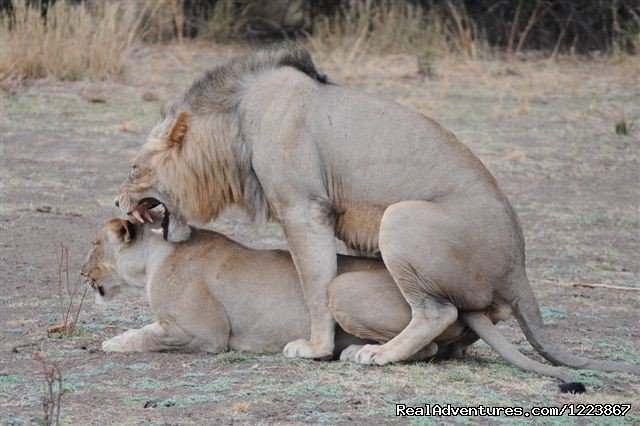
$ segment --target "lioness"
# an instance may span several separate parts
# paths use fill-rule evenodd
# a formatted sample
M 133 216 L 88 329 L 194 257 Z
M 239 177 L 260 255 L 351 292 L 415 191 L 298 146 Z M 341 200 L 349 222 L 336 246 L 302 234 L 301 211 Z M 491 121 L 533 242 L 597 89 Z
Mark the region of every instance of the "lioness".
M 92 248 L 82 269 L 82 274 L 93 286 L 100 301 L 111 301 L 124 285 L 144 290 L 157 322 L 137 330 L 131 330 L 104 342 L 102 346 L 105 351 L 203 350 L 216 353 L 230 349 L 256 351 L 279 351 L 288 341 L 307 334 L 310 326 L 309 316 L 290 254 L 280 250 L 253 250 L 212 231 L 196 230 L 187 243 L 172 244 L 154 234 L 150 224 L 142 225 L 116 218 L 109 221 L 97 234 Z M 341 274 L 330 284 L 328 296 L 331 310 L 341 327 L 352 335 L 340 332 L 336 347 L 341 349 L 349 345 L 340 355 L 341 360 L 352 361 L 364 342 L 387 342 L 410 322 L 411 310 L 381 260 L 339 256 L 338 269 Z M 436 356 L 447 357 L 460 355 L 478 337 L 467 325 L 505 358 L 525 370 L 556 377 L 562 380 L 561 391 L 581 392 L 585 389 L 580 383 L 572 383 L 571 376 L 556 367 L 541 364 L 522 355 L 504 339 L 493 325 L 499 318 L 489 318 L 483 314 L 465 313 L 430 344 L 414 355 L 412 359 L 424 359 Z
M 334 320 L 328 307 L 327 288 L 337 273 L 336 236 L 361 254 L 380 255 L 411 309 L 411 321 L 399 334 L 383 345 L 367 345 L 355 356 L 359 363 L 383 364 L 407 359 L 443 333 L 464 312 L 487 313 L 491 316 L 503 316 L 513 310 L 530 343 L 552 363 L 574 367 L 618 371 L 638 371 L 639 366 L 584 359 L 560 350 L 550 339 L 525 271 L 524 238 L 516 214 L 487 168 L 452 133 L 430 119 L 397 104 L 332 83 L 319 73 L 306 50 L 291 45 L 278 49 L 258 51 L 214 69 L 195 81 L 180 101 L 169 104 L 131 164 L 131 174 L 122 184 L 116 202 L 125 213 L 143 221 L 149 209 L 160 203 L 165 206 L 164 235 L 170 242 L 185 241 L 191 232 L 187 222 L 199 225 L 214 219 L 228 204 L 238 204 L 255 218 L 272 218 L 281 223 L 297 269 L 311 318 L 310 340 L 294 340 L 283 349 L 289 357 L 322 357 L 332 353 L 334 342 Z

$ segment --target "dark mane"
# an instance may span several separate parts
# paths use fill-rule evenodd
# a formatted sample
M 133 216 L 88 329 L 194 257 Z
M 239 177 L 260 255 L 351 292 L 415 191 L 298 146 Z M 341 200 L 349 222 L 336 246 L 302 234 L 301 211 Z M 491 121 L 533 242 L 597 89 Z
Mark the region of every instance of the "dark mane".
M 232 110 L 236 104 L 235 94 L 240 90 L 242 81 L 248 76 L 272 69 L 283 67 L 290 67 L 294 68 L 320 83 L 327 84 L 328 80 L 326 75 L 319 72 L 314 64 L 310 54 L 305 48 L 290 42 L 270 48 L 256 51 L 233 59 L 229 62 L 206 72 L 203 76 L 195 81 L 185 95 L 184 99 L 194 114 L 228 111 Z

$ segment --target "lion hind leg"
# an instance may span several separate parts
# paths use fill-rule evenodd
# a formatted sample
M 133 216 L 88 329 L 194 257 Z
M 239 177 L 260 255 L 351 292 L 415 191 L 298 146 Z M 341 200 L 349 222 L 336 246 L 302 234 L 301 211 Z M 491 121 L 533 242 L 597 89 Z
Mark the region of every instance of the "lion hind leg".
M 356 354 L 356 362 L 363 364 L 373 364 L 384 365 L 389 363 L 410 360 L 417 352 L 426 347 L 448 327 L 456 321 L 458 313 L 457 309 L 449 304 L 445 304 L 426 298 L 422 308 L 412 305 L 412 319 L 404 330 L 390 341 L 382 345 L 366 345 Z M 437 353 L 437 344 L 435 348 Z
M 433 203 L 422 201 L 405 201 L 389 206 L 384 212 L 380 226 L 379 244 L 384 263 L 411 310 L 410 320 L 407 326 L 393 339 L 381 346 L 366 346 L 358 353 L 357 362 L 371 364 L 382 364 L 406 360 L 435 339 L 457 320 L 458 310 L 454 303 L 462 295 L 482 305 L 488 305 L 492 299 L 492 290 L 473 285 L 474 277 L 469 275 L 469 269 L 465 267 L 463 258 L 451 255 L 465 250 L 468 243 L 468 224 L 451 216 L 450 212 Z M 469 287 L 474 289 L 473 298 L 467 296 Z
M 437 355 L 439 348 L 435 342 L 431 342 L 425 347 L 417 352 L 413 355 L 409 357 L 406 361 L 425 361 L 433 359 Z M 349 346 L 341 352 L 339 359 L 344 362 L 357 362 L 357 356 L 361 349 L 368 345 L 359 345 L 355 344 Z

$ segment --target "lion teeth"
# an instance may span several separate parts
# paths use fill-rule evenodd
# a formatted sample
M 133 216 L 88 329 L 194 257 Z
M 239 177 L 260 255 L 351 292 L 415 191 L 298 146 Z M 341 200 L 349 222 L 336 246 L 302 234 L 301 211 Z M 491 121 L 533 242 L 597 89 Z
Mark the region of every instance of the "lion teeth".
M 158 235 L 162 235 L 163 233 L 163 229 L 161 228 L 152 228 L 151 231 L 156 234 Z
M 152 217 L 148 211 L 144 209 L 143 216 L 149 223 L 154 223 L 154 221 Z
M 137 220 L 141 223 L 144 223 L 144 220 L 140 213 L 137 209 L 134 209 L 132 212 L 132 214 L 136 220 Z

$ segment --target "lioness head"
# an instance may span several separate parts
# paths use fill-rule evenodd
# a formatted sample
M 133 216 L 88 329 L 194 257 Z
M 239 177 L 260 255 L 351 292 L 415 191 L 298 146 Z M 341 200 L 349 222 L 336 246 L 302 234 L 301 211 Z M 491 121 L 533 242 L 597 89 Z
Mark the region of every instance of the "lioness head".
M 135 217 L 139 222 L 152 221 L 149 211 L 159 205 L 164 206 L 164 217 L 162 224 L 164 238 L 172 242 L 185 241 L 190 235 L 190 230 L 182 210 L 189 209 L 190 205 L 181 199 L 180 186 L 177 182 L 189 183 L 192 177 L 189 166 L 179 159 L 183 156 L 182 148 L 188 128 L 190 117 L 188 111 L 180 110 L 179 103 L 163 110 L 162 119 L 152 130 L 147 138 L 146 142 L 131 162 L 130 173 L 121 186 L 115 203 L 125 214 Z
M 126 220 L 118 218 L 113 218 L 96 235 L 93 245 L 81 270 L 81 274 L 96 291 L 96 298 L 98 302 L 109 302 L 121 291 L 122 286 L 145 287 L 144 276 L 145 271 L 144 262 L 138 250 L 132 249 L 140 232 L 140 226 Z

